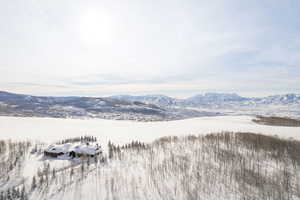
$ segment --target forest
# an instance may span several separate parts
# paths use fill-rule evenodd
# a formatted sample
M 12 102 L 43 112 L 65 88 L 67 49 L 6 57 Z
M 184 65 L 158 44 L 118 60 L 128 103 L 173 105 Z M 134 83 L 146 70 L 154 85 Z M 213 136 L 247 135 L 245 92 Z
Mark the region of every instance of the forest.
M 180 137 L 171 136 L 160 138 L 151 143 L 145 143 L 138 141 L 133 141 L 127 144 L 120 145 L 109 142 L 107 146 L 107 153 L 100 157 L 88 158 L 81 158 L 81 161 L 59 168 L 52 166 L 51 162 L 40 160 L 41 164 L 36 173 L 27 178 L 22 176 L 22 166 L 32 156 L 42 155 L 44 144 L 35 144 L 31 142 L 25 142 L 1 141 L 0 154 L 5 161 L 1 163 L 0 200 L 47 199 L 175 199 L 214 199 L 218 198 L 227 199 L 272 199 L 284 200 L 300 198 L 300 176 L 299 172 L 300 160 L 300 141 L 290 140 L 260 134 L 236 132 L 222 132 L 205 135 L 192 135 Z M 70 138 L 63 141 L 75 141 L 79 140 Z

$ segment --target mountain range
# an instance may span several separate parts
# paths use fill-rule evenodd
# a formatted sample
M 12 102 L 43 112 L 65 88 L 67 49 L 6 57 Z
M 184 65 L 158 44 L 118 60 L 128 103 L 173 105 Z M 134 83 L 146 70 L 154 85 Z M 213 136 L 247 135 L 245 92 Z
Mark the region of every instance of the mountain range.
M 156 95 L 134 96 L 126 95 L 110 96 L 113 98 L 121 100 L 134 101 L 140 101 L 140 102 L 153 104 L 164 107 L 169 106 L 192 107 L 211 107 L 225 105 L 258 105 L 300 105 L 300 94 L 294 94 L 276 95 L 258 98 L 249 98 L 240 96 L 234 93 L 204 93 L 206 94 L 201 94 L 193 96 L 189 98 L 183 99 L 178 99 L 170 97 L 163 95 Z
M 126 120 L 149 121 L 155 121 L 170 120 L 183 119 L 192 117 L 209 116 L 214 116 L 218 114 L 205 111 L 190 110 L 185 108 L 175 108 L 165 107 L 149 103 L 144 103 L 140 101 L 132 101 L 108 97 L 101 97 L 97 98 L 93 97 L 59 97 L 37 96 L 18 94 L 0 91 L 0 115 L 5 116 L 36 117 L 72 118 L 98 118 L 107 119 Z
M 250 98 L 239 96 L 238 94 L 216 93 L 209 93 L 196 95 L 185 99 L 178 99 L 163 95 L 147 95 L 141 96 L 121 95 L 106 97 L 81 97 L 77 96 L 69 97 L 60 97 L 36 96 L 10 93 L 0 91 L 0 115 L 5 116 L 38 117 L 73 118 L 95 118 L 125 120 L 152 121 L 173 120 L 190 118 L 195 117 L 224 115 L 260 115 L 285 116 L 299 118 L 300 114 L 300 94 L 295 94 L 275 95 L 266 97 L 256 98 Z
M 265 97 L 251 97 L 253 98 L 239 96 L 238 94 L 230 93 L 206 93 L 197 95 L 184 99 L 179 99 L 170 97 L 163 95 L 156 95 L 134 96 L 126 95 L 112 96 L 112 98 L 123 100 L 132 101 L 130 102 L 137 101 L 142 102 L 148 104 L 154 104 L 166 108 L 181 108 L 218 113 L 222 115 L 257 115 L 276 116 L 285 117 L 300 118 L 300 94 L 295 94 L 273 95 Z

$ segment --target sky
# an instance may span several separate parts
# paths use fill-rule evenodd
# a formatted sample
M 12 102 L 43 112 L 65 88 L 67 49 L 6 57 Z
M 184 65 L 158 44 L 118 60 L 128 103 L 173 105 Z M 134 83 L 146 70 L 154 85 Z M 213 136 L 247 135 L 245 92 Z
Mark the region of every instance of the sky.
M 271 94 L 300 93 L 300 0 L 253 0 L 249 1 L 231 0 L 151 0 L 113 0 L 80 0 L 0 0 L 0 90 L 27 94 L 65 96 L 71 95 L 88 96 L 104 96 L 120 94 L 163 94 L 178 97 L 185 97 L 207 92 L 237 93 L 246 96 L 266 96 Z

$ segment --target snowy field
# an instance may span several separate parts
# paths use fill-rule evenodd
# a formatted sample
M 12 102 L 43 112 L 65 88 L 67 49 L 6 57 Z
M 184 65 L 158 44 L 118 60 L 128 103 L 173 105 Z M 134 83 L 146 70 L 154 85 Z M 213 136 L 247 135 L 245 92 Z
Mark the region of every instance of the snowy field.
M 126 143 L 134 140 L 138 140 L 144 142 L 151 142 L 159 137 L 173 135 L 179 136 L 193 134 L 197 135 L 224 131 L 233 131 L 250 132 L 277 135 L 284 138 L 289 138 L 300 139 L 300 127 L 284 127 L 259 125 L 253 122 L 252 121 L 253 117 L 247 116 L 223 116 L 221 117 L 206 117 L 182 120 L 175 121 L 153 122 L 115 121 L 117 120 L 88 119 L 84 120 L 78 119 L 35 118 L 9 117 L 0 117 L 0 139 L 13 139 L 24 140 L 22 139 L 38 140 L 44 142 L 53 142 L 61 139 L 85 135 L 92 135 L 98 137 L 100 143 L 105 144 L 110 140 L 115 143 L 120 144 Z

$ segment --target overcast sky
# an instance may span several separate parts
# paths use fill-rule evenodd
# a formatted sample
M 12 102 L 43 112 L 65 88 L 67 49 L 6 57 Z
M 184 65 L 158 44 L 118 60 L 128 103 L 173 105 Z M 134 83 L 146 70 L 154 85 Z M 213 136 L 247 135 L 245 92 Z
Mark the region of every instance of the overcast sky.
M 183 97 L 206 92 L 225 92 L 238 93 L 245 96 L 261 96 L 282 93 L 300 93 L 300 0 L 253 0 L 249 1 L 233 0 L 127 0 L 99 0 L 95 1 L 85 0 L 0 0 L 0 90 L 40 95 L 70 95 L 99 96 L 117 94 L 164 94 L 172 96 Z

